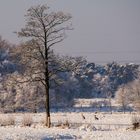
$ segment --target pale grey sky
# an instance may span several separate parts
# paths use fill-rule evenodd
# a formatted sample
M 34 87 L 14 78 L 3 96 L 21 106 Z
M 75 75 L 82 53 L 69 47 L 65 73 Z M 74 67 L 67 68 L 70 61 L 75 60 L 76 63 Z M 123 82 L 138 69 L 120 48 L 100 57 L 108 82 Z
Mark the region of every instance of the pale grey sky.
M 98 62 L 125 61 L 138 61 L 140 64 L 140 0 L 0 0 L 0 34 L 6 39 L 13 43 L 17 43 L 21 40 L 17 38 L 17 36 L 12 32 L 20 30 L 20 28 L 24 26 L 25 22 L 24 16 L 26 13 L 26 11 L 30 6 L 38 4 L 48 4 L 51 8 L 51 9 L 64 11 L 65 12 L 71 13 L 73 17 L 72 21 L 74 30 L 67 33 L 68 36 L 64 42 L 59 44 L 55 47 L 57 52 L 61 54 L 68 54 L 76 56 L 76 55 L 81 56 L 86 56 L 89 61 Z

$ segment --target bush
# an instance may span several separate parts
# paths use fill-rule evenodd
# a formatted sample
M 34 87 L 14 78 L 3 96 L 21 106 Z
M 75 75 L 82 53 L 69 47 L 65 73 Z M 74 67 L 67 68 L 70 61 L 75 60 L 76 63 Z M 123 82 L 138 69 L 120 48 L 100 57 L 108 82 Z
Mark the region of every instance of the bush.
M 140 126 L 140 117 L 138 116 L 134 116 L 133 118 L 132 116 L 132 120 L 133 130 L 134 130 L 138 129 Z
M 22 123 L 23 126 L 31 126 L 33 122 L 32 116 L 28 114 L 27 114 L 23 116 Z
M 46 124 L 46 119 L 42 118 L 41 119 L 41 125 L 45 126 Z
M 59 127 L 64 129 L 65 128 L 70 128 L 70 124 L 67 119 L 65 122 L 58 121 L 58 125 L 57 123 L 56 127 Z
M 13 116 L 7 116 L 5 117 L 0 117 L 0 126 L 4 126 L 15 125 L 15 117 Z

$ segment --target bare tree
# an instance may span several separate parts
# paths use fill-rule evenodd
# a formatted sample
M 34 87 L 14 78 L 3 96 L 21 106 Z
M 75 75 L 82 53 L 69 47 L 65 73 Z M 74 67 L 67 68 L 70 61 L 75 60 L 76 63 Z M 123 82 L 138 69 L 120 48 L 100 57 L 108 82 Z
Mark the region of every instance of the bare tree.
M 115 96 L 117 103 L 118 103 L 122 106 L 124 114 L 125 112 L 125 111 L 130 102 L 129 97 L 129 86 L 127 85 L 124 85 L 120 86 L 120 87 L 116 93 L 116 98 Z
M 140 80 L 138 79 L 130 83 L 129 84 L 129 93 L 128 91 L 129 96 L 129 100 L 139 112 L 140 110 Z
M 67 26 L 65 23 L 71 19 L 71 15 L 69 14 L 65 14 L 62 12 L 51 12 L 49 7 L 45 5 L 37 5 L 39 6 L 32 7 L 28 10 L 26 16 L 26 24 L 24 28 L 22 28 L 20 32 L 17 32 L 19 36 L 20 37 L 24 37 L 27 39 L 20 50 L 22 53 L 22 63 L 24 64 L 24 68 L 27 70 L 25 72 L 26 76 L 26 80 L 22 82 L 33 82 L 33 81 L 37 82 L 41 82 L 44 86 L 45 87 L 46 103 L 45 107 L 46 109 L 46 126 L 50 127 L 51 122 L 50 117 L 49 93 L 50 85 L 50 77 L 54 77 L 54 71 L 55 73 L 58 69 L 57 65 L 56 68 L 52 70 L 50 64 L 56 65 L 51 61 L 53 61 L 51 55 L 54 53 L 51 53 L 52 49 L 53 46 L 58 43 L 64 40 L 65 36 L 65 31 L 70 29 L 70 26 Z
M 124 113 L 126 108 L 129 104 L 130 105 L 132 106 L 133 104 L 133 107 L 139 111 L 140 109 L 140 80 L 138 79 L 125 85 L 122 85 L 118 90 L 116 93 L 116 99 L 118 103 L 122 105 L 124 111 Z
M 111 115 L 112 113 L 112 94 L 109 90 L 106 94 L 106 97 L 108 100 L 110 111 Z

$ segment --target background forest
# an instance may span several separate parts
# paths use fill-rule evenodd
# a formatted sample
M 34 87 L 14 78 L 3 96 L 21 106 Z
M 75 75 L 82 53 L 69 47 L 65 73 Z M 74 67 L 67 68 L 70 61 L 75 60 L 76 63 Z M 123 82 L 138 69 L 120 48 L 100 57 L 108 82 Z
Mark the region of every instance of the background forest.
M 49 68 L 51 70 L 57 69 L 57 70 L 50 80 L 50 97 L 51 107 L 58 107 L 73 106 L 74 102 L 73 103 L 74 99 L 79 98 L 113 98 L 117 97 L 118 98 L 122 97 L 124 91 L 118 92 L 122 89 L 127 89 L 133 85 L 131 89 L 135 89 L 134 87 L 138 87 L 139 79 L 139 64 L 120 64 L 116 62 L 113 62 L 102 65 L 92 62 L 88 62 L 85 58 L 81 57 L 62 56 L 55 54 L 52 50 L 51 55 L 51 64 Z M 9 43 L 5 40 L 0 37 L 0 111 L 4 112 L 27 111 L 31 111 L 35 112 L 44 109 L 44 104 L 45 100 L 44 96 L 44 88 L 36 79 L 36 82 L 27 82 L 28 77 L 24 76 L 25 82 L 20 83 L 15 80 L 19 79 L 23 79 L 23 75 L 29 72 L 27 67 L 23 64 L 21 50 L 23 44 L 15 45 Z M 133 101 L 132 97 L 135 93 L 139 93 L 140 89 L 137 88 L 137 92 L 133 92 L 134 90 L 130 93 L 125 95 L 126 98 L 128 95 L 132 95 L 128 100 Z M 65 68 L 60 70 L 58 69 L 60 66 Z

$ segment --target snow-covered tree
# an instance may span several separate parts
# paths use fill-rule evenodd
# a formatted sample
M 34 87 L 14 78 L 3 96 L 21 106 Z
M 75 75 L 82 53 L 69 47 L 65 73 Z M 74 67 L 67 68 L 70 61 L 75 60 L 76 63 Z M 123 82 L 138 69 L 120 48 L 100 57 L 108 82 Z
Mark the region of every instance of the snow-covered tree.
M 137 110 L 140 110 L 140 80 L 138 80 L 140 79 L 136 80 L 130 83 L 129 84 L 127 88 L 128 88 L 129 98 L 129 100 L 134 106 Z
M 115 96 L 115 100 L 116 98 L 117 103 L 121 105 L 124 113 L 125 113 L 126 110 L 130 102 L 129 100 L 128 89 L 126 85 L 121 85 L 117 91 Z
M 122 105 L 123 109 L 126 109 L 127 106 L 131 104 L 135 109 L 140 110 L 140 82 L 139 80 L 135 80 L 135 81 L 129 83 L 125 85 L 120 87 L 116 93 L 116 98 L 119 104 L 120 103 Z
M 45 5 L 40 5 L 29 8 L 26 15 L 26 23 L 25 27 L 20 30 L 22 31 L 18 32 L 19 37 L 24 37 L 27 39 L 27 43 L 23 46 L 22 51 L 22 61 L 26 68 L 27 68 L 26 73 L 29 76 L 28 81 L 36 81 L 41 82 L 44 86 L 45 88 L 46 102 L 45 106 L 46 110 L 46 126 L 50 127 L 50 122 L 51 124 L 50 117 L 50 107 L 49 98 L 50 80 L 50 76 L 52 76 L 53 75 L 49 68 L 49 65 L 51 61 L 50 56 L 50 52 L 52 47 L 56 44 L 64 40 L 65 36 L 65 31 L 69 29 L 69 28 L 65 23 L 71 19 L 71 15 L 69 14 L 65 14 L 62 12 L 51 12 L 49 7 Z

